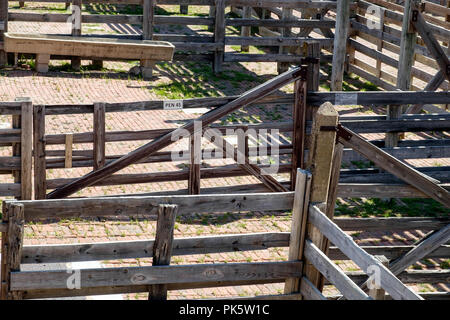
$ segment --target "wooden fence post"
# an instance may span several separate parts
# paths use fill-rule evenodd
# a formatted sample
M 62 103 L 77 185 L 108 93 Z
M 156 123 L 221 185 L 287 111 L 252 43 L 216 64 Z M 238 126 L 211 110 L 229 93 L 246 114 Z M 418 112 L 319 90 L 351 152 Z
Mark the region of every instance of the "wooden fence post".
M 4 1 L 0 1 L 0 42 L 4 43 L 4 35 L 8 30 L 8 3 L 10 3 L 6 0 L 2 0 Z M 2 49 L 0 49 L 0 68 L 6 66 L 7 64 L 7 53 Z
M 377 50 L 380 52 L 382 52 L 383 46 L 383 34 L 384 30 L 385 14 L 385 10 L 384 8 L 380 8 L 380 16 L 379 25 L 380 37 L 381 38 L 377 39 Z M 380 78 L 381 78 L 382 73 L 381 72 L 381 68 L 382 64 L 380 59 L 377 59 L 376 61 L 376 65 L 377 77 Z
M 73 146 L 73 134 L 71 133 L 69 133 L 65 135 L 65 162 L 64 167 L 67 168 L 72 168 L 72 164 Z
M 243 8 L 243 19 L 250 19 L 252 16 L 252 7 L 246 6 L 244 7 Z M 250 37 L 251 35 L 251 27 L 249 26 L 242 26 L 241 29 L 241 36 L 244 37 Z M 249 45 L 241 45 L 241 52 L 249 52 Z
M 1 299 L 15 300 L 23 298 L 21 292 L 10 291 L 10 275 L 11 271 L 20 271 L 20 264 L 22 255 L 24 224 L 24 205 L 7 205 L 3 204 L 3 216 L 2 221 L 8 225 L 8 229 L 6 233 L 2 233 L 2 270 L 1 268 L 2 286 Z
M 94 162 L 93 169 L 96 170 L 104 166 L 105 164 L 105 103 L 94 103 L 94 108 L 93 127 L 94 131 L 93 138 L 93 152 Z
M 314 117 L 311 136 L 311 143 L 309 149 L 309 155 L 306 169 L 312 173 L 312 176 L 310 201 L 319 204 L 325 212 L 325 205 L 328 199 L 329 188 L 331 177 L 333 157 L 336 139 L 336 131 L 332 129 L 337 127 L 339 115 L 333 107 L 331 103 L 327 102 L 320 106 Z M 314 244 L 323 252 L 326 246 L 326 242 L 324 237 L 317 228 L 310 224 L 307 225 L 307 234 Z M 322 282 L 321 275 L 311 264 L 307 263 L 304 272 L 308 279 L 318 288 Z
M 320 44 L 317 42 L 308 42 L 306 50 L 306 57 L 310 60 L 307 64 L 307 91 L 319 91 L 320 69 Z M 307 106 L 306 113 L 306 121 L 313 121 L 313 116 L 317 108 L 312 106 Z
M 380 287 L 381 288 L 376 288 L 376 284 L 377 285 L 373 280 L 371 286 L 372 287 L 369 291 L 369 296 L 376 300 L 385 300 L 385 290 Z M 377 258 L 385 267 L 389 268 L 389 259 L 382 255 L 376 255 L 375 258 Z
M 283 8 L 282 11 L 282 20 L 289 20 L 293 18 L 293 9 L 289 8 Z M 277 67 L 279 75 L 280 74 L 288 70 L 290 63 L 288 62 L 277 62 Z M 281 37 L 290 37 L 291 35 L 291 28 L 287 27 L 285 28 L 280 28 L 280 33 Z M 279 48 L 279 53 L 281 54 L 290 52 L 289 51 L 289 47 L 285 47 L 281 46 Z
M 224 60 L 225 42 L 225 0 L 215 0 L 215 18 L 214 39 L 216 44 L 219 43 L 222 45 L 220 48 L 216 48 L 214 55 L 214 72 L 217 73 L 222 71 L 222 65 Z
M 21 158 L 21 180 L 21 200 L 32 200 L 33 188 L 32 176 L 33 174 L 32 168 L 33 146 L 33 106 L 32 102 L 28 98 L 28 101 L 23 101 L 21 108 L 21 144 L 20 142 L 21 150 L 20 154 Z
M 34 125 L 34 140 L 33 138 L 34 146 L 34 178 L 35 200 L 45 199 L 46 195 L 46 155 L 45 150 L 46 146 L 45 139 L 45 105 L 36 105 L 34 108 L 34 113 L 33 117 Z
M 180 5 L 180 14 L 188 14 L 188 5 Z
M 350 15 L 350 0 L 338 0 L 337 3 L 336 20 L 335 33 L 333 55 L 332 69 L 331 82 L 331 91 L 342 91 L 342 86 L 346 53 L 347 39 L 349 30 L 350 20 L 349 21 Z
M 292 217 L 291 232 L 289 246 L 289 261 L 298 260 L 303 260 L 303 256 L 306 232 L 307 214 L 309 205 L 309 201 L 311 180 L 311 174 L 308 172 L 297 168 L 294 200 L 292 212 Z M 299 292 L 301 279 L 299 278 L 290 278 L 285 281 L 284 293 L 287 294 L 297 292 Z
M 190 158 L 189 173 L 188 186 L 189 194 L 200 194 L 200 185 L 201 177 L 200 173 L 201 161 L 201 135 L 200 137 L 195 133 L 190 136 L 190 145 L 189 143 Z
M 291 190 L 294 190 L 296 179 L 297 168 L 304 168 L 304 155 L 306 132 L 306 113 L 307 83 L 306 79 L 307 73 L 307 66 L 302 66 L 303 75 L 301 79 L 296 81 L 294 86 L 295 90 L 295 99 L 293 109 L 293 131 L 292 144 L 293 146 L 291 162 L 292 166 L 291 171 Z
M 403 91 L 407 91 L 411 90 L 412 80 L 412 65 L 414 64 L 415 48 L 417 40 L 417 35 L 411 22 L 412 14 L 413 2 L 419 3 L 421 0 L 406 0 L 404 6 L 403 19 L 400 43 L 400 48 L 396 87 Z M 406 110 L 407 106 L 392 106 L 393 110 L 388 110 L 388 118 L 394 118 L 401 115 Z M 398 143 L 398 139 L 400 138 L 399 133 L 388 133 L 386 136 L 386 142 L 389 143 L 389 147 L 396 147 Z
M 142 36 L 143 40 L 151 40 L 153 36 L 153 24 L 154 12 L 155 0 L 142 0 L 144 1 L 143 6 L 143 24 L 142 26 L 143 32 Z
M 82 29 L 81 25 L 82 21 L 82 0 L 72 0 L 72 36 L 81 36 Z M 71 60 L 71 66 L 73 70 L 79 71 L 81 66 L 81 58 L 79 57 L 73 57 Z
M 158 210 L 157 227 L 155 240 L 153 248 L 153 266 L 169 265 L 171 260 L 174 226 L 176 217 L 178 210 L 178 206 L 171 204 L 160 204 Z M 148 300 L 167 300 L 167 284 L 159 284 L 157 285 L 151 285 Z

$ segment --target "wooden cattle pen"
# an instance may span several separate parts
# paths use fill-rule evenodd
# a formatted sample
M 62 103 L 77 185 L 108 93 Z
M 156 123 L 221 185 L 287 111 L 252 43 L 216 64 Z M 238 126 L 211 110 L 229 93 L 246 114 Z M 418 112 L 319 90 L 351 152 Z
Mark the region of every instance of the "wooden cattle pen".
M 263 167 L 251 163 L 248 159 L 234 167 L 212 169 L 212 173 L 191 162 L 189 169 L 173 173 L 150 173 L 143 175 L 123 175 L 114 173 L 131 164 L 146 161 L 169 161 L 170 157 L 159 151 L 173 142 L 168 137 L 175 131 L 185 129 L 194 137 L 196 128 L 193 120 L 176 129 L 165 129 L 142 132 L 105 132 L 105 113 L 114 111 L 153 110 L 162 107 L 163 101 L 152 101 L 127 104 L 61 105 L 35 106 L 33 115 L 25 113 L 32 104 L 28 100 L 1 104 L 2 113 L 12 115 L 21 126 L 13 131 L 5 130 L 2 143 L 13 145 L 21 154 L 2 159 L 2 172 L 21 172 L 23 163 L 27 167 L 34 148 L 34 168 L 35 198 L 49 200 L 27 200 L 22 190 L 31 189 L 31 174 L 22 175 L 15 183 L 2 185 L 3 191 L 22 200 L 4 202 L 2 229 L 2 298 L 14 299 L 138 292 L 150 292 L 149 299 L 165 299 L 168 290 L 276 282 L 285 282 L 285 294 L 265 298 L 296 299 L 325 299 L 321 292 L 325 283 L 334 284 L 346 299 L 385 298 L 385 290 L 392 299 L 446 299 L 449 293 L 419 295 L 406 287 L 404 283 L 439 283 L 448 281 L 449 271 L 405 270 L 408 266 L 425 257 L 448 257 L 450 253 L 447 243 L 450 236 L 448 218 L 333 218 L 336 197 L 367 197 L 432 198 L 449 208 L 448 168 L 423 168 L 419 171 L 399 160 L 426 154 L 448 157 L 448 144 L 401 140 L 396 147 L 385 147 L 385 141 L 367 141 L 358 133 L 377 132 L 397 133 L 402 132 L 448 130 L 450 119 L 445 115 L 406 115 L 394 120 L 381 116 L 339 117 L 333 106 L 345 104 L 399 105 L 416 103 L 445 104 L 450 100 L 447 92 L 306 92 L 309 71 L 306 65 L 287 72 L 237 97 L 231 97 L 184 100 L 186 108 L 208 105 L 216 108 L 198 118 L 207 126 L 228 113 L 249 104 L 284 100 L 293 104 L 293 122 L 255 125 L 292 133 L 292 144 L 280 147 L 292 160 L 282 170 L 291 174 L 289 180 L 282 182 L 262 173 Z M 89 216 L 125 216 L 157 213 L 158 217 L 156 239 L 147 241 L 82 244 L 23 246 L 23 228 L 25 222 L 46 219 L 78 218 Z M 192 212 L 201 214 L 221 212 L 269 211 L 292 210 L 292 232 L 173 239 L 174 215 Z M 264 249 L 274 247 L 289 247 L 289 261 L 258 263 L 169 266 L 171 255 Z M 172 195 L 170 191 L 157 194 L 99 198 L 62 199 L 89 185 L 165 181 L 170 179 L 189 179 L 189 189 L 174 192 L 191 195 Z M 67 271 L 19 271 L 22 263 L 62 262 L 149 257 L 153 257 L 153 267 L 85 269 L 81 270 L 81 289 L 66 289 L 68 275 Z M 359 246 L 343 231 L 354 230 L 404 230 L 419 228 L 433 231 L 416 244 L 407 246 Z M 45 135 L 45 116 L 53 114 L 94 113 L 94 132 Z M 200 189 L 200 178 L 209 175 L 253 175 L 261 181 L 260 185 L 243 185 L 233 188 Z M 107 159 L 104 152 L 105 142 L 113 139 L 130 140 L 144 138 L 153 140 L 130 153 Z M 50 167 L 92 166 L 95 171 L 76 179 L 47 180 L 45 173 Z M 363 157 L 373 162 L 377 168 L 357 170 L 341 169 L 342 160 Z M 367 275 L 374 265 L 381 274 L 381 287 L 365 293 Z M 351 259 L 363 271 L 346 273 L 333 263 L 333 259 Z M 23 129 L 31 126 L 24 119 L 33 120 L 33 144 L 25 148 L 20 137 Z M 93 142 L 93 149 L 79 154 L 72 147 L 72 142 Z M 293 95 L 272 94 L 275 90 L 293 82 L 296 89 Z M 46 144 L 61 144 L 65 149 L 47 153 Z M 236 159 L 238 155 L 235 150 L 224 155 Z M 240 128 L 250 128 L 254 124 L 239 124 Z M 50 161 L 48 155 L 56 156 L 58 161 Z M 226 127 L 218 126 L 223 135 Z M 189 159 L 201 156 L 191 153 Z M 261 190 L 274 193 L 255 193 Z
M 176 100 L 158 100 L 123 103 L 98 102 L 82 104 L 44 104 L 20 96 L 13 102 L 0 102 L 0 114 L 11 117 L 11 128 L 0 128 L 0 147 L 12 148 L 11 156 L 0 156 L 0 175 L 11 176 L 12 182 L 0 183 L 0 197 L 16 198 L 3 201 L 1 267 L 1 299 L 30 299 L 148 292 L 150 300 L 165 300 L 169 290 L 275 283 L 284 283 L 284 292 L 278 295 L 247 297 L 256 299 L 353 300 L 374 299 L 417 300 L 450 298 L 449 292 L 415 292 L 405 284 L 428 283 L 450 283 L 450 270 L 412 270 L 407 268 L 422 259 L 450 257 L 450 217 L 399 217 L 343 218 L 334 216 L 336 198 L 430 198 L 450 209 L 450 166 L 412 167 L 407 160 L 450 158 L 450 115 L 445 110 L 450 101 L 449 23 L 450 7 L 443 2 L 407 0 L 403 6 L 388 0 L 329 1 L 229 0 L 121 0 L 116 3 L 141 6 L 142 14 L 90 14 L 74 10 L 81 23 L 136 24 L 143 31 L 139 34 L 81 34 L 81 27 L 73 28 L 70 36 L 117 38 L 170 41 L 175 47 L 174 60 L 212 63 L 215 72 L 221 72 L 227 62 L 277 62 L 280 75 L 240 95 Z M 157 231 L 154 239 L 59 245 L 24 245 L 24 225 L 31 222 L 64 219 L 102 217 L 134 217 L 140 215 L 157 216 Z M 211 215 L 227 212 L 255 212 L 292 211 L 291 232 L 251 233 L 202 237 L 174 238 L 175 217 L 187 214 Z M 183 122 L 177 127 L 130 131 L 108 130 L 108 114 L 158 110 L 164 111 L 167 103 L 181 103 L 184 109 L 211 108 L 198 118 Z M 170 265 L 173 256 L 259 250 L 279 247 L 289 249 L 287 261 L 210 264 Z M 293 109 L 290 121 L 222 124 L 217 122 L 243 107 L 283 104 Z M 153 258 L 151 266 L 82 269 L 78 275 L 63 270 L 23 271 L 26 264 Z M 110 194 L 104 197 L 82 198 L 77 193 L 89 187 L 167 182 L 187 180 L 187 188 L 140 194 Z M 412 245 L 358 245 L 346 231 L 401 231 L 418 229 L 430 232 Z M 120 171 L 135 164 L 172 162 L 172 152 L 164 149 L 174 144 L 173 136 L 187 131 L 188 150 L 178 149 L 186 166 L 177 171 L 126 173 Z M 70 14 L 8 12 L 8 0 L 0 0 L 0 42 L 10 22 L 66 22 Z M 46 132 L 46 118 L 62 115 L 80 115 L 92 117 L 92 130 L 81 132 Z M 360 76 L 387 91 L 342 91 L 344 71 Z M 252 161 L 256 152 L 276 150 L 285 161 L 280 162 L 276 177 L 264 173 L 268 165 Z M 255 177 L 259 183 L 202 188 L 201 179 L 242 176 Z M 385 107 L 385 114 L 374 115 L 340 116 L 333 106 L 360 106 Z M 155 32 L 155 26 L 166 25 L 207 26 L 209 30 L 202 34 L 168 34 Z M 125 154 L 106 154 L 106 144 L 112 142 L 131 143 L 145 141 L 143 145 Z M 248 132 L 277 129 L 282 139 L 269 139 L 250 144 Z M 195 135 L 214 128 L 219 134 L 210 140 L 215 149 L 197 148 Z M 211 167 L 199 165 L 196 161 L 223 151 L 220 157 L 236 163 Z M 68 172 L 74 168 L 86 168 L 88 173 L 77 177 L 49 178 L 50 169 Z M 180 4 L 181 15 L 158 15 L 154 6 Z M 209 16 L 187 16 L 189 6 L 208 6 Z M 350 260 L 361 270 L 343 272 L 335 260 Z M 72 5 L 115 4 L 114 0 L 73 0 Z M 441 140 L 429 135 L 420 140 L 409 139 L 407 133 L 439 132 Z M 341 294 L 334 296 L 324 296 L 323 286 L 333 284 Z M 51 59 L 71 59 L 73 66 L 80 66 L 80 56 L 62 56 L 55 53 Z M 343 163 L 366 162 L 366 168 L 348 170 Z M 319 91 L 319 82 L 327 78 L 332 91 Z M 364 139 L 363 134 L 385 134 L 383 139 Z M 79 287 L 69 288 L 68 281 L 79 275 Z M 264 49 L 263 53 L 249 53 L 249 45 Z M 282 93 L 281 88 L 293 84 L 293 93 Z M 0 64 L 6 64 L 6 55 L 1 51 Z M 77 149 L 77 144 L 89 144 L 89 149 Z M 379 282 L 374 285 L 373 272 L 379 274 Z M 238 131 L 248 135 L 242 140 L 237 139 Z M 237 143 L 229 143 L 230 129 Z M 227 32 L 229 27 L 237 27 L 238 33 Z M 195 121 L 202 121 L 202 130 L 195 127 Z M 329 76 L 322 73 L 325 66 L 331 70 Z M 230 50 L 230 46 L 240 46 L 240 52 Z M 100 66 L 102 59 L 97 57 L 94 62 Z

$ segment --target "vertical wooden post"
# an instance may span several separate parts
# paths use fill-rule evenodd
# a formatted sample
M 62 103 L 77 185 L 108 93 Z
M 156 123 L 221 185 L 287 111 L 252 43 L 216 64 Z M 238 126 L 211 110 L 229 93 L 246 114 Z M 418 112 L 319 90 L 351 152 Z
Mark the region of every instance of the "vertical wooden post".
M 22 102 L 21 110 L 21 176 L 21 200 L 31 200 L 33 192 L 32 190 L 33 186 L 32 177 L 33 171 L 32 173 L 33 141 L 33 106 L 31 100 Z
M 302 66 L 302 77 L 294 83 L 295 93 L 295 99 L 293 109 L 293 132 L 292 143 L 293 147 L 291 163 L 292 164 L 291 171 L 291 190 L 294 190 L 296 179 L 297 168 L 304 168 L 304 154 L 306 130 L 306 111 L 307 83 L 306 79 L 307 71 L 307 66 Z
M 0 1 L 0 42 L 4 42 L 4 35 L 8 30 L 8 2 L 7 0 L 4 0 Z M 7 64 L 7 53 L 3 50 L 1 48 L 0 53 L 0 68 L 6 66 Z
M 380 35 L 379 39 L 377 39 L 377 50 L 380 52 L 382 52 L 383 46 L 383 38 L 384 26 L 385 14 L 385 10 L 384 8 L 380 8 L 380 19 L 379 23 L 380 23 L 379 27 Z M 380 78 L 381 78 L 381 68 L 382 64 L 380 59 L 377 59 L 376 62 L 377 77 Z
M 154 10 L 155 0 L 143 0 L 143 27 L 142 25 L 143 32 L 142 36 L 143 40 L 151 40 L 153 36 L 153 24 Z
M 306 49 L 306 55 L 310 60 L 307 65 L 307 91 L 319 91 L 320 69 L 320 44 L 317 42 L 308 42 Z M 317 109 L 316 107 L 308 106 L 306 112 L 306 121 L 312 121 L 314 113 Z
M 189 194 L 200 194 L 200 186 L 201 176 L 200 172 L 201 162 L 201 137 L 195 134 L 190 136 L 190 143 L 189 147 L 190 153 L 190 158 L 189 173 L 188 186 Z
M 350 0 L 337 0 L 336 22 L 334 44 L 332 65 L 331 86 L 331 91 L 342 91 L 342 86 L 343 80 L 346 51 L 347 40 L 349 29 L 350 5 Z
M 289 20 L 293 18 L 293 9 L 289 8 L 283 8 L 282 11 L 282 20 Z M 280 74 L 288 70 L 289 68 L 290 63 L 286 62 L 278 62 L 277 65 L 278 73 Z M 281 37 L 290 37 L 291 35 L 291 28 L 285 27 L 287 28 L 280 28 L 280 31 Z M 285 47 L 281 46 L 279 48 L 279 53 L 281 54 L 290 52 L 289 51 L 289 47 Z
M 214 72 L 217 73 L 222 71 L 222 66 L 224 58 L 225 44 L 225 0 L 215 0 L 215 20 L 214 39 L 216 44 L 219 43 L 222 45 L 220 48 L 216 48 L 214 55 Z
M 298 168 L 296 176 L 295 191 L 293 207 L 290 239 L 289 246 L 289 261 L 298 260 L 303 260 L 303 256 L 306 231 L 307 214 L 309 205 L 309 201 L 311 180 L 311 174 Z M 284 293 L 288 294 L 290 293 L 299 292 L 301 278 L 290 278 L 285 281 Z
M 12 156 L 15 157 L 20 157 L 21 155 L 21 144 L 20 142 L 18 143 L 12 143 Z M 12 118 L 12 128 L 15 129 L 20 129 L 21 127 L 21 115 L 13 115 Z M 21 182 L 21 170 L 13 170 L 12 173 L 14 179 L 14 183 L 16 183 L 20 184 Z M 19 98 L 15 98 L 16 101 L 20 100 Z M 20 199 L 20 197 L 16 197 L 16 199 Z
M 391 120 L 400 118 L 402 114 L 402 106 L 400 105 L 388 105 L 387 108 L 387 120 Z M 398 146 L 399 137 L 399 133 L 393 133 L 389 132 L 385 134 L 385 147 L 389 148 Z
M 326 211 L 326 203 L 328 199 L 328 195 L 331 176 L 331 170 L 336 138 L 336 131 L 332 129 L 338 125 L 338 114 L 330 103 L 326 102 L 320 106 L 314 117 L 311 136 L 311 144 L 309 150 L 309 155 L 306 168 L 311 172 L 312 177 L 310 201 L 318 205 L 321 210 Z M 307 224 L 307 234 L 314 244 L 323 252 L 326 242 L 324 237 L 317 228 L 310 224 Z M 320 273 L 314 268 L 312 264 L 308 263 L 305 266 L 304 273 L 311 282 L 318 288 L 322 281 Z
M 375 288 L 375 284 L 373 283 L 372 282 L 372 287 L 369 291 L 368 295 L 374 299 L 377 300 L 385 300 L 385 290 L 381 288 Z M 377 258 L 384 266 L 388 268 L 389 266 L 389 261 L 385 256 L 381 255 L 376 255 L 375 258 Z
M 73 144 L 73 134 L 71 133 L 65 135 L 65 168 L 72 168 L 72 162 Z
M 411 21 L 414 3 L 419 4 L 421 0 L 406 0 L 404 6 L 403 19 L 401 35 L 400 48 L 396 87 L 403 91 L 408 91 L 411 89 L 412 79 L 412 67 L 414 63 L 415 52 L 415 48 L 417 40 L 417 35 Z M 401 114 L 406 110 L 407 106 L 395 106 L 393 109 L 388 111 L 388 118 L 393 119 L 397 115 Z M 386 142 L 393 143 L 392 147 L 396 146 L 399 138 L 399 133 L 388 133 L 386 136 Z M 398 108 L 401 110 L 394 110 Z
M 250 19 L 252 16 L 252 7 L 246 6 L 244 7 L 243 8 L 243 18 L 246 19 Z M 251 35 L 251 27 L 249 26 L 242 26 L 241 29 L 241 36 L 244 37 L 250 37 Z M 249 45 L 242 45 L 241 48 L 241 52 L 249 52 Z
M 81 10 L 82 12 L 82 0 L 72 0 L 72 36 L 81 36 L 81 32 L 82 15 Z M 71 65 L 72 69 L 79 71 L 81 66 L 81 58 L 79 57 L 73 57 L 71 60 Z
M 178 210 L 178 206 L 170 204 L 159 204 L 156 234 L 153 250 L 153 266 L 169 265 L 171 260 L 174 226 L 176 217 Z M 150 285 L 149 300 L 167 300 L 167 284 L 159 284 L 157 285 Z
M 94 165 L 93 167 L 95 171 L 105 165 L 105 103 L 94 103 L 94 120 L 93 122 L 94 126 L 93 153 L 94 161 Z
M 332 161 L 331 175 L 328 193 L 326 209 L 325 214 L 329 217 L 334 217 L 334 212 L 337 198 L 337 194 L 340 175 L 343 154 L 344 146 L 340 143 L 336 143 Z M 326 237 L 324 240 L 324 248 L 323 252 L 328 256 L 328 250 L 330 245 L 329 241 Z M 318 288 L 322 292 L 324 284 L 324 279 L 322 276 Z
M 183 14 L 188 14 L 188 5 L 180 5 L 180 13 Z
M 46 195 L 46 157 L 45 150 L 46 146 L 45 139 L 45 105 L 36 105 L 34 109 L 34 140 L 34 178 L 35 200 L 45 199 Z
M 2 234 L 2 275 L 1 273 L 2 281 L 2 291 L 1 297 L 3 301 L 5 299 L 12 300 L 22 299 L 22 292 L 10 290 L 10 275 L 12 271 L 20 271 L 20 265 L 22 254 L 24 227 L 24 209 L 23 205 L 3 205 L 3 223 L 7 223 L 8 227 L 8 231 Z

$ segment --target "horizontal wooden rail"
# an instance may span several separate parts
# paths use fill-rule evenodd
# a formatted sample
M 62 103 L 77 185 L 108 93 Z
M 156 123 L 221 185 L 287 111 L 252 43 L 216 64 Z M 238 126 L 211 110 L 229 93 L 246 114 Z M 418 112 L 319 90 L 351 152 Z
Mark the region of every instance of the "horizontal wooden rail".
M 206 213 L 284 210 L 291 210 L 293 201 L 293 192 L 283 192 L 281 193 L 262 193 L 209 195 L 175 196 L 155 196 L 117 197 L 91 198 L 65 199 L 32 201 L 24 201 L 12 202 L 23 204 L 25 208 L 25 219 L 29 220 L 37 218 L 64 218 L 86 216 L 96 216 L 121 215 L 126 216 L 144 214 L 156 214 L 159 204 L 175 204 L 179 205 L 179 214 L 188 213 Z
M 301 276 L 301 262 L 266 262 L 264 263 L 243 263 L 188 265 L 178 266 L 179 265 L 163 266 L 106 268 L 84 269 L 80 270 L 81 282 L 81 288 L 86 288 L 110 286 L 124 286 L 177 283 L 228 281 L 275 279 Z M 15 272 L 11 272 L 11 290 L 62 289 L 67 288 L 67 280 L 70 275 L 64 270 L 62 271 L 37 271 Z

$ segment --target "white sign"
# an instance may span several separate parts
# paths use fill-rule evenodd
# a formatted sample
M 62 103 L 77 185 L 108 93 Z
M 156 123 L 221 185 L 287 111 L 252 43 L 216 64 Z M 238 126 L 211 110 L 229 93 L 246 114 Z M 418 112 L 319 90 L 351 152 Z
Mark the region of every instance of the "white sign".
M 163 109 L 166 110 L 179 110 L 183 109 L 183 100 L 169 100 L 163 102 Z

